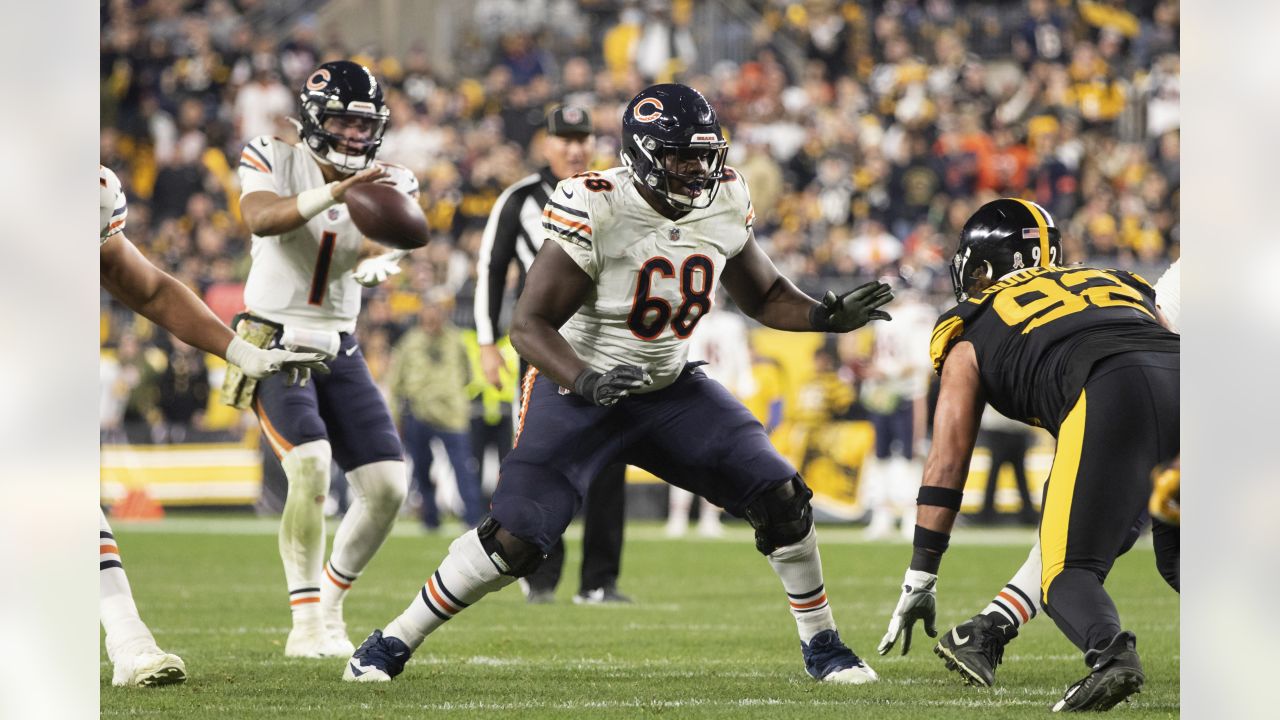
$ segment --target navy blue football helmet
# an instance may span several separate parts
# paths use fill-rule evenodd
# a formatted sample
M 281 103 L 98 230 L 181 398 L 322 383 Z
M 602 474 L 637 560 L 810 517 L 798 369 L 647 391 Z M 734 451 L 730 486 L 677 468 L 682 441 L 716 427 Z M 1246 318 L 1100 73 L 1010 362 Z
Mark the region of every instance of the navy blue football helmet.
M 299 97 L 300 136 L 304 144 L 318 161 L 331 165 L 346 173 L 352 173 L 369 167 L 381 145 L 390 112 L 384 101 L 381 86 L 368 69 L 352 61 L 335 61 L 322 64 L 307 77 Z M 323 128 L 325 121 L 336 116 L 367 119 L 372 130 L 367 140 L 355 143 Z M 338 149 L 342 143 L 359 151 L 354 154 L 342 152 Z
M 670 83 L 650 86 L 633 98 L 624 112 L 621 160 L 642 184 L 656 192 L 675 210 L 686 211 L 708 207 L 713 201 L 724 173 L 724 163 L 728 144 L 723 135 L 715 111 L 701 93 L 683 84 Z M 677 172 L 679 160 L 701 159 L 703 171 L 697 173 Z
M 964 302 L 974 291 L 974 285 L 980 281 L 989 284 L 1014 271 L 1029 267 L 1048 267 L 1062 263 L 1062 250 L 1060 234 L 1050 214 L 1037 203 L 1013 198 L 1002 198 L 985 204 L 969 218 L 962 230 L 960 240 L 950 268 L 954 291 L 958 302 Z

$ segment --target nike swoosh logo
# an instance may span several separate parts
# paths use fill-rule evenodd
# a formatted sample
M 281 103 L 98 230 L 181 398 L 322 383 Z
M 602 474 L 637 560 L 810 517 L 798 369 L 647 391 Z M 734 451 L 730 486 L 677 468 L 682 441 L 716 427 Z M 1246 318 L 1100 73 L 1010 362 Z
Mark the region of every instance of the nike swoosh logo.
M 346 356 L 352 356 L 359 348 L 358 344 L 352 346 L 347 350 L 343 351 Z
M 566 197 L 568 197 L 572 198 L 574 195 L 567 187 L 563 187 L 562 191 Z
M 352 672 L 353 676 L 358 677 L 362 676 L 366 671 L 361 670 L 358 665 L 354 662 L 349 662 L 349 667 Z
M 962 638 L 958 633 L 957 629 L 953 629 L 951 633 L 953 638 L 954 643 L 958 646 L 962 646 L 968 643 L 972 636 Z

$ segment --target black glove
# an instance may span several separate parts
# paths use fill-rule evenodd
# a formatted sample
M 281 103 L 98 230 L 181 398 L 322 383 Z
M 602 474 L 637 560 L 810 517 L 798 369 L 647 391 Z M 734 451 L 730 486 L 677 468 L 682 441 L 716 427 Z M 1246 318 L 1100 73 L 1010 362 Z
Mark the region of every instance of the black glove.
M 630 394 L 630 391 L 653 383 L 648 373 L 639 367 L 631 365 L 619 365 L 603 374 L 589 368 L 581 372 L 574 382 L 574 392 L 599 406 L 612 406 L 622 398 Z
M 872 320 L 892 320 L 887 312 L 876 309 L 891 301 L 894 297 L 888 284 L 873 281 L 865 284 L 838 297 L 833 291 L 827 291 L 819 306 L 814 306 L 810 312 L 810 320 L 815 330 L 827 332 L 844 333 L 860 328 Z

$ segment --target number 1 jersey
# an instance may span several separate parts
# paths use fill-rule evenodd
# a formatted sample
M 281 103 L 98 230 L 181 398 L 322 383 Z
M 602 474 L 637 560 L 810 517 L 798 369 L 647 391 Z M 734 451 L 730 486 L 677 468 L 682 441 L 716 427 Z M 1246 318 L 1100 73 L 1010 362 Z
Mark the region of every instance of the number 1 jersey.
M 656 212 L 634 188 L 631 171 L 620 167 L 597 173 L 586 173 L 561 181 L 543 209 L 543 225 L 549 236 L 596 282 L 593 292 L 560 331 L 579 356 L 597 371 L 604 372 L 622 363 L 645 367 L 655 382 L 638 392 L 654 392 L 671 384 L 680 374 L 686 362 L 688 340 L 700 319 L 711 310 L 719 277 L 727 260 L 743 250 L 752 227 L 753 212 L 744 180 L 728 167 L 712 204 L 673 221 Z
M 363 237 L 352 221 L 344 203 L 327 208 L 300 227 L 277 236 L 253 237 L 252 262 L 244 293 L 246 307 L 255 314 L 275 322 L 332 331 L 353 332 L 360 307 L 362 288 L 350 273 L 358 262 Z M 238 166 L 242 196 L 263 190 L 285 198 L 326 184 L 318 162 L 302 144 L 290 145 L 276 138 L 261 136 L 250 141 L 242 152 Z M 418 182 L 411 172 L 402 166 L 379 162 L 387 171 L 389 181 L 412 198 L 418 195 Z
M 1035 267 L 1011 275 L 942 314 L 934 328 L 930 348 L 935 370 L 940 374 L 948 352 L 957 342 L 968 341 L 974 345 L 983 390 L 988 402 L 1005 416 L 1048 429 L 1056 437 L 1060 423 L 1077 399 L 1096 362 L 1129 351 L 1179 352 L 1179 336 L 1162 327 L 1155 318 L 1154 290 L 1144 279 L 1127 271 L 1055 267 Z

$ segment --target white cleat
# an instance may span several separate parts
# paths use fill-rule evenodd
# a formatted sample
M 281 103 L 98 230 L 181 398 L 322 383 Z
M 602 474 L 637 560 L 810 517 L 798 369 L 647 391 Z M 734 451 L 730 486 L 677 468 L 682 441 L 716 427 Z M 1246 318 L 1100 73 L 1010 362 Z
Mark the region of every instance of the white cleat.
M 112 682 L 114 686 L 151 687 L 183 683 L 187 677 L 184 663 L 179 656 L 156 649 L 155 651 L 145 652 L 122 658 L 115 662 Z
M 285 652 L 286 657 L 315 658 L 347 657 L 353 652 L 354 646 L 344 635 L 340 636 L 332 634 L 323 626 L 308 625 L 295 625 L 290 632 L 286 641 Z
M 348 655 L 354 653 L 356 647 L 350 640 L 347 633 L 345 622 L 339 616 L 335 619 L 333 616 L 326 618 L 325 625 L 326 631 L 329 635 L 331 639 L 331 643 L 335 648 L 339 647 L 343 648 L 343 654 Z
M 363 665 L 358 660 L 354 659 L 349 660 L 344 670 L 343 677 L 343 681 L 354 682 L 390 682 L 392 678 L 386 673 L 376 667 Z
M 879 681 L 878 675 L 870 666 L 864 665 L 857 667 L 851 667 L 831 673 L 823 678 L 821 682 L 826 682 L 840 684 L 865 684 Z

